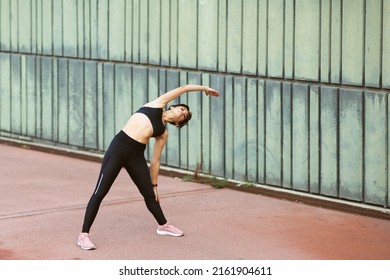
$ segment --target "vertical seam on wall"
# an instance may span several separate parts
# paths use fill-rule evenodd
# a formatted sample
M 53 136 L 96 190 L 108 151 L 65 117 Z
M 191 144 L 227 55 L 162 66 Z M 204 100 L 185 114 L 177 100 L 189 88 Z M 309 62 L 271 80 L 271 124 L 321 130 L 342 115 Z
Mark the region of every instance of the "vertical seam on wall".
M 96 142 L 96 147 L 98 150 L 99 146 L 99 113 L 98 106 L 95 106 L 96 119 L 95 124 L 96 134 L 95 132 Z M 97 63 L 95 63 L 95 89 L 96 87 L 95 95 L 96 105 L 100 104 L 99 103 L 99 99 L 98 80 L 98 72 L 99 64 Z
M 310 99 L 311 91 L 311 87 L 309 84 L 307 87 L 307 130 L 308 128 L 307 135 L 307 143 L 306 143 L 308 148 L 307 161 L 307 169 L 308 175 L 306 179 L 307 181 L 308 187 L 307 192 L 311 193 L 311 168 L 310 169 L 311 163 L 311 145 L 310 147 L 311 139 L 310 135 L 311 129 L 311 124 L 310 126 L 311 117 L 311 113 L 310 115 L 311 110 L 311 106 L 310 102 L 311 98 Z
M 89 30 L 88 34 L 89 40 L 89 44 L 88 46 L 89 50 L 88 55 L 90 59 L 92 56 L 92 23 L 92 17 L 91 0 L 89 0 L 88 19 L 89 19 L 88 26 Z M 124 62 L 126 59 L 126 55 L 124 58 Z M 125 25 L 126 27 L 126 24 Z
M 361 153 L 362 159 L 362 202 L 365 202 L 366 200 L 366 185 L 365 181 L 366 177 L 365 166 L 365 160 L 366 142 L 366 138 L 365 140 L 366 135 L 365 130 L 366 124 L 365 102 L 366 92 L 364 91 L 362 91 L 362 155 Z
M 159 55 L 158 64 L 161 65 L 162 65 L 162 0 L 160 0 L 159 5 Z M 126 1 L 125 3 L 127 3 Z
M 223 153 L 224 160 L 223 164 L 224 176 L 226 177 L 227 172 L 226 171 L 226 152 Z M 226 110 L 223 110 L 223 114 L 224 120 L 223 124 L 224 126 L 224 130 L 223 130 L 226 134 L 226 127 L 227 129 L 226 120 Z M 223 92 L 225 93 L 226 91 L 226 77 L 223 77 Z M 223 94 L 223 108 L 226 108 L 226 95 L 227 94 Z M 224 148 L 225 146 L 226 148 L 226 137 L 223 137 Z
M 385 207 L 388 207 L 389 205 L 389 115 L 388 117 L 389 109 L 389 96 L 387 93 L 386 98 L 386 117 L 385 121 L 386 127 L 386 137 L 385 135 L 386 141 L 386 174 L 385 172 L 386 179 L 385 204 L 384 202 Z
M 169 23 L 169 29 L 168 37 L 169 35 L 168 42 L 168 50 L 169 48 L 168 57 L 168 65 L 171 66 L 171 58 L 172 42 L 171 36 L 172 38 L 172 23 L 171 16 L 168 17 Z M 173 0 L 169 0 L 169 7 L 168 11 L 170 16 L 171 8 L 171 1 Z
M 124 33 L 123 35 L 124 39 L 123 44 L 124 56 L 123 60 L 126 61 L 127 59 L 127 50 L 126 45 L 127 47 L 127 35 L 126 37 L 127 31 L 127 1 L 124 1 L 124 9 L 123 13 L 124 19 Z M 159 55 L 161 58 L 161 51 Z M 160 44 L 161 46 L 161 41 Z M 161 27 L 161 24 L 160 25 Z
M 24 121 L 23 117 L 24 111 L 24 106 L 23 108 L 24 100 L 24 94 L 23 87 L 24 83 L 23 78 L 23 66 L 22 64 L 23 56 L 20 56 L 19 59 L 19 66 L 20 64 L 19 71 L 19 75 L 20 79 L 19 84 L 19 90 L 20 100 L 19 104 L 20 108 L 21 108 L 19 113 L 20 115 L 20 124 L 19 133 L 23 135 L 24 133 L 23 125 Z
M 79 52 L 80 47 L 79 36 L 79 16 L 78 12 L 79 8 L 79 4 L 78 0 L 76 0 L 76 11 L 75 15 L 76 19 L 76 38 L 77 44 L 76 49 L 77 57 L 80 57 Z M 43 50 L 43 24 L 41 24 L 42 31 L 41 34 L 42 34 L 41 37 L 42 42 L 41 46 Z M 42 14 L 43 10 L 41 13 Z
M 225 36 L 225 64 L 224 71 L 228 71 L 228 55 L 229 47 L 228 49 L 229 33 L 229 9 L 228 0 L 226 0 L 226 19 L 225 23 L 226 27 Z
M 140 64 L 141 60 L 141 1 L 139 1 L 138 4 L 138 47 L 137 60 Z
M 340 197 L 340 185 L 341 187 L 340 180 L 340 89 L 337 89 L 336 93 L 337 95 L 337 112 L 337 123 L 336 121 L 337 128 L 336 132 L 337 138 L 336 145 L 337 145 L 336 149 L 337 165 L 336 171 L 337 169 L 336 182 L 336 196 L 339 197 Z
M 106 25 L 107 31 L 106 37 L 107 43 L 107 58 L 110 59 L 110 35 L 109 37 L 110 31 L 110 1 L 107 1 L 107 21 Z
M 244 110 L 245 122 L 245 143 L 246 141 L 245 148 L 245 159 L 247 159 L 248 159 L 248 110 Z M 245 163 L 245 177 L 247 181 L 248 179 L 248 161 L 246 160 Z M 245 86 L 244 91 L 247 95 L 248 93 L 248 78 L 246 78 L 245 81 Z M 245 98 L 245 108 L 248 108 L 248 98 Z
M 293 183 L 293 161 L 292 163 L 293 155 L 293 112 L 293 106 L 292 108 L 293 100 L 293 86 L 291 82 L 289 85 L 290 89 L 289 90 L 290 106 L 289 110 L 290 120 L 290 130 L 289 132 L 290 136 L 289 142 L 290 140 L 290 159 L 289 157 L 290 165 L 290 173 L 289 184 L 289 188 L 292 189 Z
M 66 72 L 67 80 L 66 84 L 67 84 L 66 91 L 66 95 L 67 105 L 66 103 L 67 108 L 67 112 L 69 112 L 69 78 L 69 60 L 67 60 L 66 63 Z M 70 114 L 66 114 L 67 116 L 67 125 L 66 132 L 67 130 L 66 139 L 66 143 L 69 144 L 69 120 Z
M 282 77 L 285 78 L 286 58 L 286 25 L 286 3 L 287 2 L 283 1 L 283 15 L 282 22 L 283 20 L 282 26 L 283 30 L 282 46 L 283 46 L 282 51 L 282 61 L 283 59 L 282 68 Z M 281 86 L 281 93 L 282 91 L 282 84 Z
M 115 109 L 115 108 L 117 108 L 116 100 L 117 102 L 116 93 L 116 65 L 115 63 L 112 67 L 112 75 L 113 91 L 112 95 L 113 101 L 114 110 L 113 114 L 114 120 L 113 127 L 114 133 L 115 133 L 117 125 L 117 115 Z M 146 83 L 147 85 L 147 82 Z
M 293 34 L 292 51 L 292 55 L 293 59 L 292 58 L 293 63 L 292 68 L 292 78 L 295 79 L 295 37 L 296 19 L 296 2 L 297 1 L 293 0 L 293 26 L 292 30 Z
M 179 64 L 179 35 L 180 29 L 179 31 L 180 26 L 179 22 L 180 12 L 179 14 L 180 6 L 180 1 L 178 1 L 176 7 L 176 56 L 175 65 L 178 66 Z
M 363 40 L 362 47 L 362 63 L 361 68 L 362 66 L 362 85 L 365 86 L 366 86 L 365 72 L 366 71 L 365 67 L 366 51 L 366 22 L 367 19 L 366 14 L 367 13 L 366 6 L 366 0 L 364 0 L 363 3 L 363 27 L 362 42 Z
M 333 1 L 330 1 L 329 8 L 330 12 L 329 13 L 329 29 L 328 34 L 329 38 L 328 43 L 329 41 L 329 54 L 328 58 L 329 62 L 328 79 L 328 82 L 331 83 L 332 81 L 332 41 L 332 37 L 333 19 Z
M 232 142 L 232 178 L 235 179 L 235 140 L 234 136 L 235 132 L 234 125 L 235 121 L 235 117 L 234 119 L 235 114 L 232 114 L 232 138 L 231 136 Z M 232 77 L 232 112 L 234 112 L 235 105 L 234 107 L 235 88 L 234 86 L 235 84 L 235 77 Z
M 284 168 L 284 124 L 283 120 L 284 114 L 284 108 L 283 103 L 284 105 L 283 99 L 284 91 L 283 82 L 281 82 L 280 85 L 280 112 L 281 110 L 280 119 L 280 124 L 281 122 L 280 129 L 280 136 L 281 134 L 280 141 L 281 160 L 280 163 L 280 184 L 283 188 Z
M 42 138 L 43 134 L 43 102 L 42 85 L 43 79 L 42 62 L 42 58 L 40 58 L 39 61 L 40 66 L 39 67 L 39 91 L 40 99 L 39 97 L 40 105 L 40 133 L 39 137 Z M 12 126 L 11 129 L 12 131 Z M 12 89 L 11 90 L 12 92 Z
M 34 90 L 35 88 L 36 86 L 36 59 L 38 59 L 34 56 L 33 58 L 32 56 L 33 63 L 34 61 L 33 66 L 34 70 L 32 74 L 34 79 L 32 80 L 35 82 L 33 82 Z M 32 111 L 33 114 L 35 119 L 34 118 L 34 122 L 33 126 L 35 126 L 35 128 L 33 132 L 32 132 L 35 138 L 36 136 L 36 108 L 34 105 L 34 109 Z M 36 90 L 35 90 L 34 91 L 32 94 L 35 99 L 34 100 L 35 103 L 36 95 Z
M 243 43 L 244 35 L 243 37 L 244 29 L 244 22 L 243 15 L 244 17 L 243 11 L 244 7 L 243 5 L 243 1 L 241 1 L 241 15 L 240 13 L 241 21 L 241 28 L 240 45 L 240 68 L 239 73 L 242 74 L 243 72 L 243 54 L 244 56 L 243 49 Z
M 83 122 L 86 123 L 86 104 L 86 91 L 85 74 L 85 62 L 81 62 L 83 63 L 82 73 L 83 73 L 83 105 Z M 86 144 L 86 140 L 85 142 L 86 136 L 86 130 L 84 125 L 83 128 L 83 145 L 85 148 Z
M 149 30 L 150 26 L 149 22 L 150 18 L 150 13 L 149 0 L 147 0 L 147 10 L 146 14 L 147 18 L 146 23 L 147 37 L 146 35 L 147 40 L 146 53 L 147 51 L 146 58 L 147 63 L 150 63 L 150 32 Z
M 332 72 L 331 63 L 332 62 L 331 55 L 331 50 L 332 50 L 331 46 L 331 42 L 332 24 L 332 2 L 330 2 L 329 7 L 329 20 L 328 37 L 328 65 L 327 82 L 330 83 L 331 81 L 331 70 Z
M 17 44 L 17 51 L 18 53 L 20 49 L 19 44 L 20 43 L 19 40 L 19 36 L 18 36 L 20 32 L 19 18 L 20 16 L 19 5 L 19 1 L 16 2 L 17 17 L 16 15 L 17 19 L 17 36 L 16 38 L 17 42 L 16 46 Z
M 212 145 L 211 141 L 212 133 L 212 123 L 211 118 L 212 120 L 212 113 L 211 115 L 212 109 L 212 99 L 210 99 L 208 103 L 209 110 L 208 119 L 208 136 L 209 134 L 208 149 L 209 153 L 211 154 Z M 210 173 L 212 169 L 211 168 L 212 164 L 211 157 L 208 157 L 209 162 L 208 163 L 208 168 L 207 172 Z M 214 88 L 214 86 L 212 84 L 212 78 L 210 74 L 208 74 L 208 78 L 209 84 L 210 87 Z M 186 101 L 188 97 L 188 95 L 187 94 L 186 97 Z M 202 92 L 199 93 L 202 95 Z
M 293 181 L 294 175 L 294 163 L 293 159 L 294 153 L 294 139 L 293 135 L 294 131 L 294 116 L 293 112 L 294 112 L 293 108 L 294 100 L 293 96 L 294 94 L 294 88 L 293 84 L 290 84 L 290 124 L 291 122 L 290 129 L 290 188 L 293 189 L 294 179 Z
M 228 0 L 225 0 L 225 7 L 226 7 L 225 11 L 226 15 L 225 26 L 225 51 L 224 68 L 225 73 L 227 70 L 227 60 L 228 52 L 227 54 L 228 48 L 227 49 L 228 43 Z
M 38 10 L 37 3 L 35 0 L 35 50 L 34 50 L 37 55 L 38 53 L 38 40 L 37 36 L 38 32 Z M 10 36 L 10 41 L 11 39 L 11 34 Z M 10 4 L 11 2 L 11 0 L 10 0 Z M 11 27 L 10 30 L 11 32 Z
M 33 19 L 32 12 L 32 5 L 30 0 L 30 6 L 29 8 L 30 12 L 30 16 L 29 35 L 29 52 L 32 53 L 32 17 Z M 63 16 L 63 13 L 61 13 L 61 20 Z M 0 39 L 1 37 L 1 27 L 0 29 Z M 63 32 L 61 30 L 61 36 L 63 36 Z M 1 12 L 0 14 L 0 23 L 1 21 Z M 62 6 L 62 0 L 61 1 L 61 8 Z M 1 8 L 1 2 L 0 4 L 0 10 Z M 1 44 L 0 46 L 1 48 Z
M 322 147 L 321 143 L 322 139 L 322 116 L 321 112 L 322 92 L 322 87 L 319 87 L 318 102 L 317 108 L 319 113 L 318 116 L 318 193 L 321 194 L 322 192 L 322 187 L 321 189 L 322 183 L 322 179 L 321 181 L 322 176 L 321 175 L 322 168 L 321 164 L 322 158 Z
M 102 148 L 105 149 L 105 138 L 104 131 L 106 130 L 105 125 L 105 116 L 104 112 L 105 108 L 104 95 L 105 83 L 104 74 L 105 70 L 104 63 L 102 63 L 101 66 L 101 78 L 102 82 L 101 87 L 101 91 L 102 97 L 101 95 L 102 107 L 101 111 L 102 115 Z M 133 80 L 133 77 L 132 78 Z
M 12 126 L 13 126 L 12 117 L 13 110 L 12 101 L 13 94 L 12 79 L 12 54 L 9 54 L 9 73 L 8 77 L 9 81 L 8 80 L 9 86 L 9 98 L 10 102 L 9 107 L 10 114 L 9 123 L 9 128 L 11 132 L 13 131 Z
M 268 49 L 269 25 L 269 1 L 271 0 L 267 0 L 266 7 L 267 12 L 266 15 L 267 19 L 266 17 L 266 48 L 265 53 L 266 51 L 265 58 L 266 62 L 265 63 L 265 76 L 268 77 Z M 265 177 L 264 178 L 265 180 Z
M 54 97 L 55 93 L 54 88 L 54 82 L 55 78 L 54 77 L 54 67 L 55 59 L 53 59 L 50 61 L 51 65 L 51 82 L 50 89 L 52 94 L 51 95 L 51 111 L 52 115 L 55 115 L 54 108 Z M 51 121 L 51 127 L 50 140 L 55 141 L 56 139 L 54 138 L 55 130 L 55 118 L 52 118 Z M 83 141 L 83 146 L 85 146 L 84 143 Z M 21 92 L 22 94 L 22 91 Z
M 280 167 L 280 172 L 279 176 L 280 180 L 280 185 L 283 186 L 283 165 L 284 161 L 283 156 L 283 142 L 284 138 L 283 121 L 283 90 L 284 92 L 283 86 L 283 82 L 280 82 L 279 89 L 280 95 L 279 99 L 281 111 L 280 116 L 280 136 L 281 134 L 280 140 L 280 144 L 279 142 L 281 160 L 280 161 L 281 166 Z
M 256 177 L 256 182 L 259 182 L 259 175 L 258 177 L 259 172 L 259 168 L 258 164 L 259 160 L 258 161 L 259 151 L 258 140 L 256 139 L 259 139 L 259 130 L 257 122 L 256 123 L 256 134 L 255 132 L 256 138 L 255 137 L 256 141 L 256 172 L 255 179 Z M 258 117 L 258 81 L 256 81 L 255 85 L 255 89 L 256 97 L 255 95 L 256 105 L 256 110 L 255 112 L 256 120 L 260 119 Z M 257 59 L 256 61 L 258 61 Z
M 343 67 L 343 2 L 341 2 L 340 5 L 340 50 L 339 73 L 338 83 L 341 84 L 343 84 L 343 77 L 342 73 Z
M 259 21 L 260 23 L 259 10 L 259 1 L 256 1 L 257 4 L 256 9 L 256 68 L 255 72 L 257 75 L 258 76 L 260 75 L 259 70 L 259 40 L 260 26 Z M 256 95 L 256 99 L 257 101 L 257 97 Z M 257 177 L 257 173 L 256 171 L 256 175 Z M 257 88 L 257 83 L 256 86 Z M 257 93 L 257 90 L 256 91 Z
M 220 0 L 218 0 L 217 3 L 217 18 L 216 23 L 217 27 L 216 38 L 216 58 L 217 56 L 216 63 L 216 69 L 218 72 L 219 66 L 219 39 L 220 39 L 219 35 L 220 25 L 219 26 L 220 20 L 219 22 L 220 16 Z
M 383 55 L 384 31 L 384 13 L 383 9 L 384 5 L 384 0 L 382 0 L 381 3 L 381 13 L 380 18 L 381 16 L 380 23 L 381 23 L 380 26 L 381 31 L 380 32 L 381 36 L 380 37 L 380 47 L 379 45 L 380 51 L 379 70 L 379 87 L 382 88 L 383 88 L 383 81 L 382 77 L 383 69 Z
M 322 0 L 320 0 L 319 7 L 319 20 L 318 41 L 318 76 L 317 80 L 321 82 L 321 71 L 322 69 L 321 65 L 322 61 L 322 44 L 321 40 L 322 36 Z
M 57 82 L 55 90 L 56 94 L 56 105 L 55 105 L 57 109 L 56 116 L 57 114 L 56 123 L 56 131 L 54 132 L 55 136 L 57 142 L 59 142 L 59 126 L 60 121 L 59 112 L 59 90 L 60 88 L 59 83 L 60 85 L 59 79 L 60 75 L 59 74 L 60 65 L 60 61 L 57 57 L 56 62 L 56 69 L 55 73 L 53 70 L 53 76 L 54 74 L 57 78 Z M 27 74 L 26 75 L 26 82 L 27 80 Z M 27 73 L 27 69 L 26 68 L 26 73 Z M 27 88 L 26 90 L 27 93 Z M 25 83 L 27 84 L 27 82 Z M 27 85 L 25 86 L 27 87 Z
M 40 50 L 39 53 L 41 54 L 45 53 L 43 51 L 43 4 L 41 0 L 40 3 L 40 7 L 38 7 L 38 2 L 37 5 L 37 10 L 40 9 L 39 14 L 40 14 L 40 18 L 37 17 L 37 23 L 39 20 L 40 24 L 40 41 L 39 44 L 37 39 L 37 44 L 41 45 L 40 46 Z M 11 37 L 11 48 L 12 46 L 12 35 Z M 11 5 L 11 9 L 12 11 L 12 7 Z M 76 13 L 77 15 L 77 11 L 76 9 Z
M 268 81 L 264 80 L 263 97 L 263 124 L 264 130 L 263 141 L 264 145 L 263 160 L 263 166 L 264 164 L 263 173 L 263 179 L 264 183 L 267 183 L 266 172 L 267 165 L 266 162 L 267 144 L 267 128 L 266 113 L 267 107 L 266 103 L 267 97 L 266 99 L 267 87 L 267 82 Z
M 203 131 L 203 99 L 201 96 L 200 101 L 201 107 L 200 105 L 201 110 L 200 119 L 201 119 L 200 124 L 200 133 L 201 131 L 200 142 L 201 151 L 200 154 L 200 162 L 199 164 L 201 169 L 203 169 L 204 166 L 203 161 L 204 156 L 203 145 L 204 141 L 202 133 Z M 200 83 L 201 84 L 203 84 L 203 75 L 201 74 L 199 75 Z M 197 170 L 198 168 L 198 163 L 197 165 Z
M 51 5 L 51 55 L 54 55 L 54 2 L 52 2 Z M 85 11 L 85 7 L 83 7 L 83 11 Z
M 64 11 L 63 2 L 65 0 L 61 0 L 61 55 L 64 55 L 64 14 L 63 9 Z M 31 39 L 32 41 L 32 38 Z
M 88 38 L 86 36 L 86 31 L 88 27 L 89 29 L 89 25 L 87 26 L 86 22 L 87 18 L 85 14 L 86 8 L 86 1 L 88 0 L 84 0 L 82 3 L 82 10 L 81 14 L 82 18 L 82 22 L 81 23 L 83 28 L 82 29 L 82 50 L 83 57 L 88 57 L 87 52 L 87 46 L 85 42 L 86 42 Z
M 8 47 L 11 52 L 12 48 L 12 26 L 13 25 L 9 24 L 9 36 L 8 40 L 9 39 L 8 43 L 9 47 Z M 9 11 L 9 23 L 11 23 L 12 15 L 12 3 L 11 5 L 12 1 L 11 0 L 7 1 L 10 3 L 8 3 Z
M 0 27 L 0 40 L 1 42 L 2 34 L 2 30 Z M 0 24 L 2 21 L 2 13 L 0 12 Z M 0 1 L 0 10 L 1 12 L 2 8 L 2 1 Z M 2 50 L 2 46 L 0 42 L 0 51 Z M 31 7 L 30 9 L 30 15 L 31 13 Z M 31 15 L 30 17 L 30 22 L 31 20 Z M 31 43 L 30 41 L 30 45 L 31 47 Z M 1 116 L 0 118 L 1 120 Z M 31 27 L 31 24 L 30 25 Z M 31 35 L 31 32 L 30 33 Z
M 197 7 L 196 12 L 196 35 L 195 40 L 196 40 L 195 44 L 196 48 L 195 53 L 196 51 L 195 68 L 195 69 L 199 69 L 199 7 L 200 9 L 199 1 L 196 2 Z

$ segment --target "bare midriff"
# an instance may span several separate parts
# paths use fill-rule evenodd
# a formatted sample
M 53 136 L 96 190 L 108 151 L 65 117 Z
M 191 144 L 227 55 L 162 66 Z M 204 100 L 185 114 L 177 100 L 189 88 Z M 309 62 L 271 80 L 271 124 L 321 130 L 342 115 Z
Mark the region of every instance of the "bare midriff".
M 147 144 L 150 138 L 153 134 L 153 128 L 151 123 L 148 117 L 145 115 L 141 113 L 134 113 L 129 119 L 125 126 L 122 129 L 128 136 L 137 141 L 144 144 Z

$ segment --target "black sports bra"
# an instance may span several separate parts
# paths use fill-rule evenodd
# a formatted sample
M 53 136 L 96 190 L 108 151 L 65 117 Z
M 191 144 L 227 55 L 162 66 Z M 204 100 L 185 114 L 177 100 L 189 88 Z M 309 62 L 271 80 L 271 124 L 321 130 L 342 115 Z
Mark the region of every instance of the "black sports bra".
M 153 128 L 153 132 L 152 137 L 155 137 L 160 136 L 164 133 L 166 128 L 165 127 L 162 121 L 162 116 L 163 110 L 160 108 L 145 107 L 141 107 L 136 113 L 141 113 L 146 115 L 149 119 L 151 123 Z

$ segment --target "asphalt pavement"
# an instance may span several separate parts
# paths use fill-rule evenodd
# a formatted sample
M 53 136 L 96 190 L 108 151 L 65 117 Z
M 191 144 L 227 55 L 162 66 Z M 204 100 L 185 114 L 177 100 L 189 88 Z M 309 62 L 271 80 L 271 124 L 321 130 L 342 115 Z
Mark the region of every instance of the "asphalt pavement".
M 184 232 L 183 238 L 156 235 L 157 224 L 147 209 L 139 192 L 124 170 L 120 173 L 111 190 L 104 200 L 91 231 L 91 238 L 98 249 L 91 251 L 81 250 L 76 243 L 81 228 L 86 205 L 95 185 L 100 167 L 99 159 L 89 160 L 82 156 L 69 156 L 66 151 L 61 154 L 36 149 L 24 144 L 11 145 L 3 140 L 0 146 L 1 163 L 0 168 L 0 259 L 7 260 L 381 260 L 390 260 L 390 219 L 358 214 L 300 202 L 257 193 L 240 191 L 228 188 L 216 189 L 209 185 L 183 181 L 175 176 L 161 175 L 159 179 L 159 190 L 162 207 L 168 220 Z

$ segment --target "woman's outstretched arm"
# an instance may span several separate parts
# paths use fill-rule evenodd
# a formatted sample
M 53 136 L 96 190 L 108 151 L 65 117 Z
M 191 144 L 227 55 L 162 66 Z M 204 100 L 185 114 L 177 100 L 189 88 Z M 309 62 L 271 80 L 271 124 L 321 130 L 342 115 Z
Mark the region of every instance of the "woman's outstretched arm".
M 220 94 L 219 92 L 213 89 L 206 86 L 196 85 L 184 85 L 169 91 L 159 97 L 155 100 L 149 103 L 161 108 L 165 107 L 168 103 L 177 98 L 183 94 L 187 92 L 200 91 L 204 91 L 206 95 L 219 96 Z

